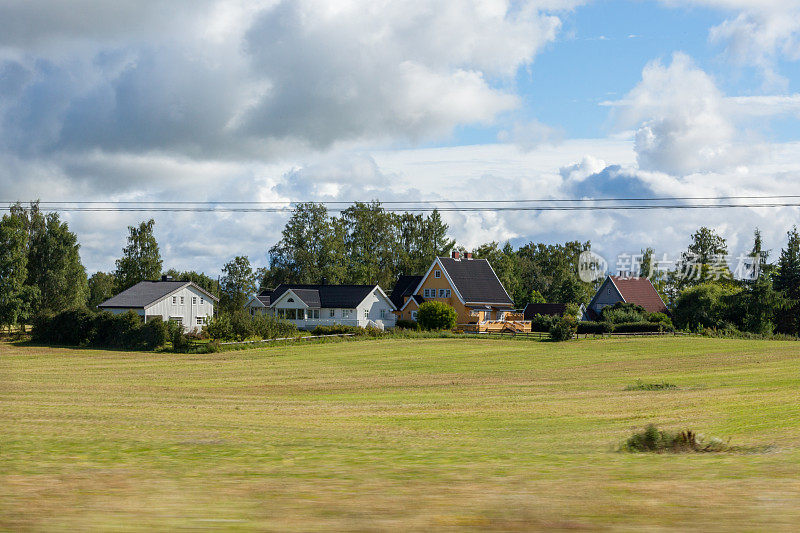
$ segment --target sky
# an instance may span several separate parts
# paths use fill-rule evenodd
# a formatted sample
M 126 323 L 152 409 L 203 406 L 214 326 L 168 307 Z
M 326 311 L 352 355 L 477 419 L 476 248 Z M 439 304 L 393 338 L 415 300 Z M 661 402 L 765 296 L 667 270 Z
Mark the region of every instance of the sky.
M 300 201 L 495 200 L 686 196 L 800 195 L 800 0 L 630 0 L 432 1 L 121 0 L 0 0 L 0 201 Z M 732 256 L 748 250 L 757 226 L 775 260 L 800 212 L 796 207 L 666 211 L 522 212 L 444 213 L 454 238 L 467 249 L 489 241 L 513 243 L 587 241 L 612 265 L 619 254 L 635 254 L 647 246 L 673 257 L 688 246 L 690 234 L 701 225 L 711 226 L 727 239 Z M 63 218 L 78 235 L 87 272 L 112 270 L 125 242 L 128 226 L 153 216 L 165 267 L 217 273 L 235 255 L 247 255 L 255 266 L 264 266 L 289 214 L 283 213 L 196 213 L 64 212 Z

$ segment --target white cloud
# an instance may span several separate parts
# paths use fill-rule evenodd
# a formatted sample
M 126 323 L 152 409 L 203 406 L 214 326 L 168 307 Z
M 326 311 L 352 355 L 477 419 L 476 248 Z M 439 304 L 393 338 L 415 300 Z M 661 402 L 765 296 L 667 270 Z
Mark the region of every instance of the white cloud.
M 786 88 L 787 83 L 777 70 L 776 64 L 779 59 L 794 61 L 800 59 L 800 1 L 796 0 L 660 0 L 667 5 L 702 5 L 734 12 L 732 16 L 710 30 L 709 37 L 711 42 L 723 46 L 727 57 L 740 64 L 755 66 L 762 70 L 766 87 Z
M 682 53 L 675 53 L 668 67 L 658 61 L 650 62 L 643 70 L 641 82 L 620 101 L 604 104 L 613 106 L 616 120 L 622 128 L 636 128 L 635 143 L 639 167 L 644 170 L 660 171 L 678 175 L 721 170 L 752 162 L 760 155 L 760 147 L 744 142 L 734 122 L 725 98 L 710 76 L 695 66 L 691 58 Z

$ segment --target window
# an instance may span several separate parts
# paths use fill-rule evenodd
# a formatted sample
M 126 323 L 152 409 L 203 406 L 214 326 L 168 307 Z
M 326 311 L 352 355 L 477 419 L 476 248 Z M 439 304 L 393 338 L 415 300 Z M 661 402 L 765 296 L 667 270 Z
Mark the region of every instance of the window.
M 193 296 L 192 299 L 192 305 L 196 305 L 197 303 L 197 297 Z
M 182 324 L 183 320 L 183 317 L 171 317 L 170 316 L 169 321 L 172 322 L 183 325 Z
M 607 294 L 610 295 L 611 295 L 611 290 L 610 286 L 607 290 Z
M 288 298 L 287 302 L 293 303 L 295 300 L 292 298 Z
M 206 322 L 206 317 L 203 317 L 199 316 L 197 317 L 196 318 L 196 325 L 204 325 Z
M 351 313 L 351 310 L 349 309 L 343 309 L 342 312 L 342 318 L 349 318 Z
M 380 317 L 381 319 L 385 319 L 386 315 L 386 311 L 385 309 L 381 309 L 380 312 Z
M 299 320 L 304 320 L 305 318 L 305 311 L 302 309 L 297 309 L 296 312 L 296 319 Z
M 184 304 L 184 296 L 181 296 L 180 299 L 181 306 L 182 305 Z
M 330 308 L 329 313 L 330 318 L 334 318 L 335 316 L 335 309 L 331 309 Z
M 435 270 L 434 275 L 435 278 L 441 278 L 441 271 L 439 270 Z
M 310 319 L 319 319 L 320 317 L 320 310 L 318 309 L 309 309 L 307 312 L 307 318 Z
M 200 305 L 203 305 L 204 303 L 204 299 L 202 296 L 200 299 Z
M 448 298 L 451 296 L 451 292 L 450 289 L 439 289 L 439 298 Z
M 413 320 L 416 320 L 417 318 L 417 311 L 415 310 L 413 311 L 411 311 L 411 316 Z
M 177 304 L 177 298 L 178 297 L 174 296 L 172 298 L 172 303 L 173 305 Z
M 369 309 L 364 309 L 364 318 L 369 318 Z

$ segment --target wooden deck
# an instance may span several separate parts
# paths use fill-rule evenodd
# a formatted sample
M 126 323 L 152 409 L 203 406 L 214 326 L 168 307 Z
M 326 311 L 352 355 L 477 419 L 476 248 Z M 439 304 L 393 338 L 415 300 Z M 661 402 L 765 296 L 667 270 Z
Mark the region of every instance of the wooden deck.
M 531 322 L 519 320 L 507 320 L 505 321 L 489 321 L 478 323 L 462 324 L 458 324 L 457 327 L 460 331 L 475 333 L 531 333 Z

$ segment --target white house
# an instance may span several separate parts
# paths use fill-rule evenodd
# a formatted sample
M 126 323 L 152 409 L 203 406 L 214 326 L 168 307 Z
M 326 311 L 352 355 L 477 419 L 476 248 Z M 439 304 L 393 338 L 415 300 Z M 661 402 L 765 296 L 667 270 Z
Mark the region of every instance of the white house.
M 118 314 L 133 310 L 146 321 L 157 316 L 165 320 L 181 323 L 185 331 L 190 331 L 195 328 L 200 329 L 214 313 L 214 306 L 218 299 L 194 283 L 187 281 L 173 281 L 165 277 L 160 281 L 143 281 L 116 295 L 98 306 L 100 310 Z
M 309 285 L 281 284 L 276 289 L 263 291 L 249 301 L 246 306 L 251 315 L 263 314 L 290 321 L 302 329 L 312 329 L 317 326 L 338 324 L 365 327 L 371 326 L 383 329 L 394 327 L 396 320 L 393 303 L 378 285 Z

